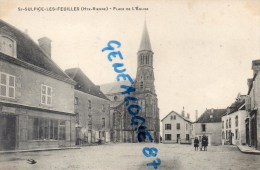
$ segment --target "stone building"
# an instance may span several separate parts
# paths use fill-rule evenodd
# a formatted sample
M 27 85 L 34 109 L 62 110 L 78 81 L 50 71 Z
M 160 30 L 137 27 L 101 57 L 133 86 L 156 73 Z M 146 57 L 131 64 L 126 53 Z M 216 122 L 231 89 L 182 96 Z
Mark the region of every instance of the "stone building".
M 254 147 L 258 150 L 260 150 L 260 129 L 259 131 L 260 123 L 260 114 L 259 110 L 260 104 L 260 77 L 259 73 L 260 69 L 260 60 L 253 60 L 252 63 L 253 77 L 252 79 L 248 79 L 248 85 L 249 89 L 247 94 L 246 103 L 246 109 L 248 113 L 247 117 L 245 121 L 246 127 L 246 143 L 250 146 Z
M 208 142 L 209 146 L 212 145 L 221 145 L 222 143 L 221 136 L 222 132 L 222 128 L 221 117 L 226 113 L 226 109 L 215 109 L 211 108 L 213 109 L 207 109 L 198 119 L 194 124 L 193 126 L 194 133 L 194 137 L 198 137 L 200 141 L 202 139 L 200 138 L 204 135 L 208 137 Z
M 75 131 L 74 96 L 74 88 L 75 82 L 68 77 L 54 62 L 51 57 L 51 41 L 46 37 L 39 39 L 39 46 L 26 34 L 13 27 L 0 19 L 0 150 L 15 150 L 45 148 L 54 148 L 62 146 L 70 146 L 75 145 Z
M 76 144 L 85 143 L 93 143 L 99 141 L 97 140 L 101 140 L 104 142 L 110 142 L 110 112 L 109 99 L 100 91 L 100 87 L 95 85 L 83 72 L 80 68 L 72 68 L 65 71 L 76 83 L 74 92 L 75 94 L 75 100 L 74 100 L 76 119 L 76 125 L 77 129 L 76 134 L 77 141 Z
M 223 115 L 221 119 L 222 121 L 222 145 L 226 144 L 241 145 L 246 143 L 246 135 L 245 120 L 247 116 L 247 113 L 245 109 L 245 100 L 246 96 L 244 95 L 238 95 L 236 101 L 227 108 L 227 112 Z
M 121 82 L 104 84 L 100 86 L 101 90 L 106 96 L 110 101 L 110 113 L 111 117 L 110 121 L 111 129 L 111 141 L 116 142 L 134 142 L 133 137 L 133 128 L 130 124 L 130 116 L 127 111 L 124 102 L 124 97 L 126 96 L 121 93 L 125 90 L 119 87 L 122 85 L 131 85 L 129 82 L 125 81 Z
M 134 93 L 134 97 L 138 98 L 139 105 L 143 108 L 139 115 L 145 118 L 145 125 L 152 136 L 155 142 L 159 142 L 160 130 L 160 124 L 158 103 L 157 96 L 155 90 L 154 81 L 155 81 L 153 69 L 153 61 L 154 63 L 153 54 L 154 54 L 152 50 L 149 36 L 146 24 L 145 22 L 144 26 L 141 42 L 137 55 L 137 71 L 136 78 L 134 84 L 135 89 L 136 87 L 136 92 Z M 131 117 L 127 112 L 125 106 L 123 106 L 123 100 L 124 96 L 120 95 L 120 91 L 117 90 L 119 86 L 118 83 L 113 83 L 100 86 L 102 91 L 110 98 L 116 99 L 111 101 L 111 106 L 113 106 L 113 110 L 111 110 L 113 115 L 118 116 L 112 119 L 116 121 L 114 124 L 117 130 L 115 132 L 117 133 L 118 137 L 122 139 L 122 141 L 127 142 L 137 142 L 136 134 L 132 126 L 130 126 Z
M 172 111 L 166 116 L 161 120 L 162 124 L 162 143 L 191 143 L 192 133 L 192 127 L 193 129 L 192 123 L 190 120 L 190 116 L 187 112 L 187 117 L 185 117 L 185 115 L 184 110 L 183 110 L 181 115 L 174 111 Z

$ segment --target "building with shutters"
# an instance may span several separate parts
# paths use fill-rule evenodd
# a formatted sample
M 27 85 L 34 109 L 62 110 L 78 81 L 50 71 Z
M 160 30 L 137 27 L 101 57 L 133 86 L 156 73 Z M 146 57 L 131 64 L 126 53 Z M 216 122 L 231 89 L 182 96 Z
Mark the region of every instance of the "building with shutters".
M 221 117 L 225 114 L 227 110 L 225 109 L 217 109 L 211 108 L 213 109 L 206 109 L 206 110 L 198 119 L 193 125 L 194 137 L 198 137 L 198 138 L 200 141 L 203 135 L 204 135 L 208 137 L 208 142 L 209 146 L 212 145 L 221 145 L 222 143 L 222 126 Z
M 260 128 L 259 130 L 260 124 L 260 113 L 259 109 L 260 105 L 260 77 L 259 73 L 260 69 L 260 60 L 253 60 L 252 63 L 253 77 L 252 79 L 248 79 L 248 87 L 249 89 L 247 94 L 246 103 L 246 109 L 247 113 L 248 113 L 245 121 L 246 135 L 246 142 L 248 145 L 260 150 Z
M 74 103 L 76 118 L 76 145 L 87 143 L 94 143 L 100 140 L 103 142 L 110 142 L 110 111 L 109 99 L 101 92 L 100 87 L 95 85 L 83 72 L 80 68 L 73 68 L 65 70 L 67 75 L 77 83 L 74 87 L 75 88 L 74 93 L 75 96 Z
M 246 133 L 245 122 L 247 115 L 247 113 L 245 109 L 245 101 L 246 95 L 241 95 L 239 94 L 235 102 L 230 105 L 227 109 L 227 112 L 223 115 L 221 119 L 222 121 L 222 145 L 226 144 L 237 145 L 241 145 L 246 143 Z
M 136 76 L 133 87 L 134 86 L 136 90 L 132 96 L 138 98 L 139 105 L 143 108 L 139 114 L 139 115 L 145 118 L 145 125 L 152 136 L 155 142 L 159 142 L 160 134 L 160 124 L 158 102 L 157 95 L 155 91 L 154 83 L 155 79 L 153 69 L 154 58 L 153 57 L 153 53 L 147 28 L 146 22 L 145 22 L 140 45 L 139 49 L 137 53 L 137 71 Z M 137 142 L 137 135 L 133 128 L 130 124 L 132 116 L 128 114 L 124 105 L 124 97 L 121 93 L 120 86 L 120 81 L 119 82 L 101 85 L 101 89 L 106 96 L 111 99 L 111 110 L 113 117 L 112 121 L 113 129 L 112 136 L 114 141 L 131 142 Z
M 181 115 L 174 111 L 172 111 L 161 120 L 162 124 L 162 143 L 191 143 L 191 139 L 193 138 L 192 133 L 192 127 L 193 129 L 192 123 L 190 120 L 190 116 L 187 112 L 187 117 L 185 117 L 185 113 L 184 110 L 183 110 Z
M 1 20 L 0 21 L 0 150 L 18 150 L 44 148 L 53 148 L 71 146 L 75 145 L 75 125 L 74 102 L 74 85 L 77 84 L 61 70 L 54 62 L 51 57 L 51 40 L 46 37 L 39 39 L 39 45 L 35 43 L 29 36 L 16 28 Z

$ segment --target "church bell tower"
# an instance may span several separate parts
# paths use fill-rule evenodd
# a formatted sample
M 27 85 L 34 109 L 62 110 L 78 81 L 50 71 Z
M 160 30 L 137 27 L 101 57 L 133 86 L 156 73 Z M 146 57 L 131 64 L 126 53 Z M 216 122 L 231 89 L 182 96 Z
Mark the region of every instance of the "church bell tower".
M 153 69 L 153 54 L 154 54 L 152 50 L 146 22 L 145 21 L 142 35 L 141 42 L 139 49 L 137 53 L 137 72 L 135 82 L 136 93 L 135 94 L 138 99 L 140 107 L 141 106 L 142 107 L 141 114 L 145 119 L 146 120 L 145 124 L 147 128 L 151 135 L 153 135 L 154 142 L 159 142 L 160 134 L 160 125 L 159 112 L 157 96 L 155 91 L 155 87 L 154 82 L 155 81 Z

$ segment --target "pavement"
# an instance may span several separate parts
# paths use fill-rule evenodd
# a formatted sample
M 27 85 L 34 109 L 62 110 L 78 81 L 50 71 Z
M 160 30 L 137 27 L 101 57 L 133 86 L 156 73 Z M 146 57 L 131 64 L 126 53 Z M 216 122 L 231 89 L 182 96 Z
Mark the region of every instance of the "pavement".
M 42 148 L 37 149 L 23 150 L 14 150 L 0 151 L 0 154 L 12 153 L 27 152 L 32 152 L 47 151 L 54 151 L 59 150 L 74 149 L 80 149 L 80 147 L 64 147 L 60 148 L 46 148 L 40 149 Z
M 243 153 L 249 154 L 253 154 L 260 155 L 260 151 L 255 149 L 254 147 L 250 147 L 246 145 L 239 145 L 237 146 L 239 150 Z
M 0 169 L 3 170 L 79 170 L 131 170 L 153 170 L 154 168 L 146 164 L 152 162 L 157 158 L 161 159 L 161 163 L 158 168 L 160 170 L 239 170 L 260 170 L 260 155 L 242 154 L 237 147 L 228 145 L 222 146 L 209 146 L 207 151 L 195 151 L 193 145 L 167 144 L 139 143 L 130 144 L 128 143 L 121 143 L 117 144 L 111 143 L 110 144 L 84 147 L 80 149 L 75 149 L 51 151 L 31 152 L 0 154 Z M 145 157 L 142 152 L 144 147 L 154 147 L 158 149 L 158 154 L 154 157 Z M 32 159 L 37 162 L 34 164 L 29 164 L 27 159 Z

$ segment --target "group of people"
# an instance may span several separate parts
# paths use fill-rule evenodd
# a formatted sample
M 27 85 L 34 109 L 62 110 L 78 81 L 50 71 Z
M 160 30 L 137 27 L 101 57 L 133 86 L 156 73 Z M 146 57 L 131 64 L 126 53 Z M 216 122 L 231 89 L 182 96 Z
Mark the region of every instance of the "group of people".
M 196 152 L 197 149 L 197 152 L 199 147 L 202 152 L 202 148 L 204 151 L 207 151 L 208 141 L 208 137 L 204 135 L 203 135 L 200 141 L 197 136 L 196 138 L 195 136 L 194 142 L 194 146 Z

